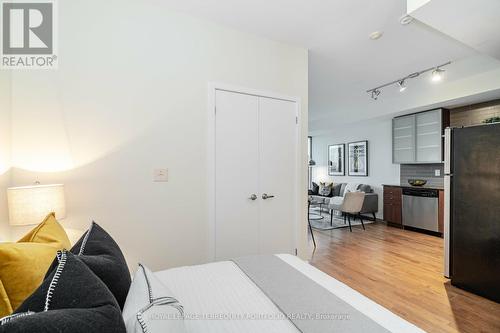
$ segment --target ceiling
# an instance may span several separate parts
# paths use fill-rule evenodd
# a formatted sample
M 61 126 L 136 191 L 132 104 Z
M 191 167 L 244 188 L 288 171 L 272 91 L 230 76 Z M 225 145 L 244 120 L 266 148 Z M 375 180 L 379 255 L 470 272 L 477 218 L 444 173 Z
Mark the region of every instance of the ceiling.
M 500 26 L 498 20 L 498 16 L 500 13 L 500 1 L 496 0 L 476 0 L 472 1 L 442 0 L 408 0 L 408 11 L 411 16 L 457 40 L 466 44 L 483 53 L 488 54 L 500 60 Z
M 406 12 L 406 0 L 189 0 L 155 0 L 173 9 L 271 39 L 288 43 L 309 49 L 309 122 L 311 131 L 327 129 L 335 125 L 422 107 L 438 102 L 440 98 L 456 99 L 462 96 L 456 94 L 468 94 L 465 85 L 475 88 L 475 81 L 480 80 L 488 91 L 492 86 L 500 88 L 500 61 L 480 53 L 416 20 L 408 25 L 400 25 L 399 20 Z M 436 86 L 423 77 L 410 81 L 407 90 L 402 94 L 394 87 L 385 88 L 378 101 L 371 100 L 366 90 L 417 71 L 449 61 L 454 61 L 447 69 L 446 81 Z M 383 37 L 378 40 L 369 40 L 369 34 L 375 31 L 383 31 Z

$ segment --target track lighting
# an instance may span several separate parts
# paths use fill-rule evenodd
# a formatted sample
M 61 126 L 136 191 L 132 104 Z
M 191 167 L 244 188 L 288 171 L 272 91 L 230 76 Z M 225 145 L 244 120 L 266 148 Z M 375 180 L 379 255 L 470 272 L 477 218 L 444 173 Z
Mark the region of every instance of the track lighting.
M 435 82 L 440 82 L 442 80 L 445 70 L 442 69 L 438 67 L 432 72 L 432 81 Z
M 377 100 L 379 95 L 381 94 L 380 90 L 376 89 L 375 89 L 371 91 L 371 98 L 375 100 Z
M 404 92 L 407 88 L 406 84 L 406 80 L 404 79 L 398 82 L 399 87 L 399 91 L 402 92 Z
M 402 25 L 406 25 L 410 24 L 414 20 L 412 16 L 408 15 L 405 15 L 400 18 L 400 24 Z
M 452 64 L 450 60 L 449 62 L 436 66 L 419 71 L 410 74 L 404 77 L 399 79 L 379 86 L 365 91 L 370 94 L 373 100 L 377 100 L 381 93 L 381 89 L 394 84 L 397 84 L 401 93 L 407 89 L 407 81 L 410 79 L 414 79 L 418 78 L 421 74 L 426 73 L 432 71 L 432 82 L 438 82 L 443 79 L 443 75 L 445 71 L 442 67 Z

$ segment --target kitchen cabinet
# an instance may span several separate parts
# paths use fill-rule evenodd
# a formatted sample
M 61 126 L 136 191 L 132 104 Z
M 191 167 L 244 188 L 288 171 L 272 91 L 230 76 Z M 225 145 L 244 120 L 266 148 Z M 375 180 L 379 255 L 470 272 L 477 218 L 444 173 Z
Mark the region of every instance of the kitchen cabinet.
M 442 162 L 443 158 L 442 151 L 442 141 L 443 129 L 441 115 L 441 110 L 434 110 L 436 111 L 423 112 L 415 115 L 416 119 L 416 162 L 421 163 L 426 163 Z
M 391 224 L 402 226 L 402 188 L 394 186 L 384 186 L 383 191 L 383 205 L 384 209 L 383 212 L 385 221 Z
M 393 163 L 398 164 L 438 163 L 442 163 L 443 159 L 443 151 L 444 141 L 443 139 L 444 129 L 449 126 L 449 110 L 440 109 L 427 111 L 399 117 L 393 118 Z
M 408 116 L 399 117 L 393 119 L 393 163 L 401 164 L 406 163 L 411 163 L 415 162 L 415 129 L 416 131 L 415 122 L 416 118 L 415 115 L 410 115 Z
M 391 226 L 404 228 L 403 213 L 403 189 L 410 188 L 415 189 L 414 187 L 409 187 L 394 185 L 383 185 L 383 210 L 384 220 Z M 436 189 L 438 193 L 438 203 L 437 220 L 438 226 L 437 234 L 442 234 L 444 230 L 444 191 L 440 189 Z M 422 188 L 415 188 L 420 189 Z

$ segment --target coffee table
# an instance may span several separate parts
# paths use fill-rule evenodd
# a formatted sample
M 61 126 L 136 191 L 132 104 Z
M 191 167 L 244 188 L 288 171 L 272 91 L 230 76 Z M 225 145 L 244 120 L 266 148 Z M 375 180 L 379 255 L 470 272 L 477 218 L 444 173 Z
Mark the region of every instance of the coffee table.
M 323 202 L 325 201 L 318 201 L 310 198 L 309 201 L 309 211 L 308 209 L 309 219 L 312 220 L 320 220 L 324 219 L 324 216 L 322 214 L 322 208 L 325 203 Z M 313 214 L 311 211 L 311 206 L 319 207 L 319 211 L 320 210 L 319 214 L 314 212 Z
M 311 224 L 311 217 L 310 210 L 312 201 L 314 201 L 313 199 L 309 198 L 308 201 L 308 224 L 311 235 L 313 242 L 314 245 L 314 249 L 316 249 L 316 244 L 313 231 Z

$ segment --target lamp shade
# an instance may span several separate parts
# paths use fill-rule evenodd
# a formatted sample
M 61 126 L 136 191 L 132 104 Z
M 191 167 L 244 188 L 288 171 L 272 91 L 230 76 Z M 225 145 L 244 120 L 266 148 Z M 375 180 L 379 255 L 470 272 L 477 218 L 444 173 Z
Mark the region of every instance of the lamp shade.
M 9 214 L 9 221 L 11 225 L 30 225 L 40 223 L 50 212 L 55 212 L 57 219 L 62 219 L 66 217 L 66 212 L 64 190 L 64 185 L 60 184 L 55 184 L 51 185 L 42 185 L 8 188 L 7 191 Z

